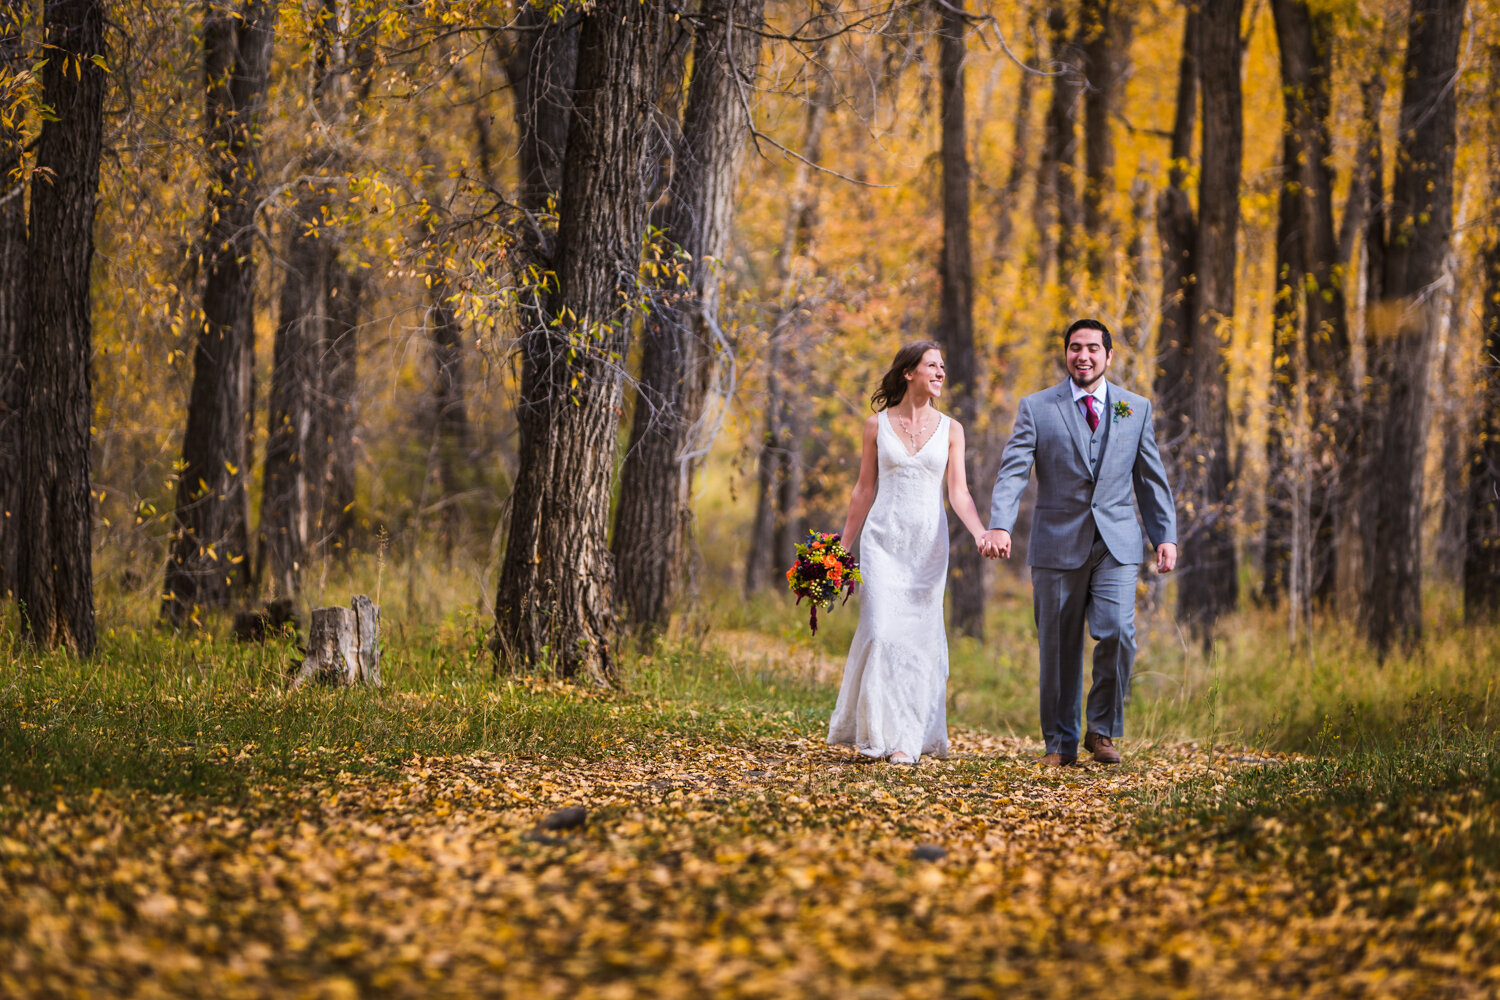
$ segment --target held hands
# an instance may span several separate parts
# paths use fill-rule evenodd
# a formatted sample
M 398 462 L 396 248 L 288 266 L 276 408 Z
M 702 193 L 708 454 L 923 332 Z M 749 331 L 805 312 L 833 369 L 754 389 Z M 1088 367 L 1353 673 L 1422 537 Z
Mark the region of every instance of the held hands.
M 991 529 L 976 537 L 976 543 L 980 554 L 986 558 L 1009 558 L 1011 553 L 1011 536 L 1009 532 L 999 529 Z M 1177 546 L 1173 543 L 1163 543 L 1156 548 L 1156 569 L 1159 574 L 1171 573 L 1175 568 L 1178 556 Z
M 1011 550 L 1011 536 L 1009 532 L 1001 529 L 989 529 L 976 539 L 979 552 L 983 557 L 991 559 L 998 558 L 1009 558 Z

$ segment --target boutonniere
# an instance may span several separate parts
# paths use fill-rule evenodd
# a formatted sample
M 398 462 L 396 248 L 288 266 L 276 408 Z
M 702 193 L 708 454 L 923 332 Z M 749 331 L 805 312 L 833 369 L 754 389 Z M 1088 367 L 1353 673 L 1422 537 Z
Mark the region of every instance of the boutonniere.
M 1113 406 L 1113 416 L 1115 423 L 1121 419 L 1133 416 L 1133 410 L 1129 403 L 1124 401 L 1118 401 Z

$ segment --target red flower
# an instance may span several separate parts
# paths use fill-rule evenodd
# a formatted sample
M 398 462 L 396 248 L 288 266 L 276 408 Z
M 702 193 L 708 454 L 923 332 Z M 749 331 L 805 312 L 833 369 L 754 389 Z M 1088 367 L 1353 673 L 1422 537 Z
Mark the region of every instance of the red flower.
M 807 541 L 797 545 L 797 560 L 787 573 L 788 586 L 797 596 L 798 604 L 805 596 L 810 602 L 810 627 L 816 634 L 818 607 L 831 610 L 842 591 L 845 601 L 862 578 L 856 560 L 842 545 L 837 534 L 809 531 Z

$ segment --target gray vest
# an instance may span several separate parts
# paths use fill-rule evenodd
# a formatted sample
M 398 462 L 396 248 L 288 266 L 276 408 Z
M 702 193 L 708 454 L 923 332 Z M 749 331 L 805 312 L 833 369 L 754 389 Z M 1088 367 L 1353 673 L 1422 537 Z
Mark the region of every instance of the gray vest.
M 1087 455 L 1091 477 L 1096 480 L 1108 437 L 1111 423 L 1109 416 L 1108 390 L 1102 412 L 1098 413 L 1099 419 L 1097 428 L 1090 432 L 1083 408 L 1084 404 L 1082 398 L 1073 402 L 1074 417 L 1087 443 Z

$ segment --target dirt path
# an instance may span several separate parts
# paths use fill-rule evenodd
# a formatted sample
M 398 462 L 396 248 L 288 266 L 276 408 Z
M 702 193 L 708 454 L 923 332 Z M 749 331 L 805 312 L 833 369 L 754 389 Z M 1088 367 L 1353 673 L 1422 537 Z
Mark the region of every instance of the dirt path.
M 662 742 L 602 763 L 474 757 L 409 761 L 397 775 L 343 775 L 323 785 L 267 788 L 247 802 L 204 809 L 173 799 L 97 793 L 87 808 L 28 816 L 0 826 L 0 994 L 178 996 L 836 997 L 1410 995 L 1479 995 L 1480 984 L 1439 968 L 1413 968 L 1396 930 L 1314 899 L 1278 871 L 1235 865 L 1207 849 L 1162 857 L 1133 842 L 1118 800 L 1213 772 L 1196 747 L 1138 749 L 1124 767 L 1041 772 L 1032 761 L 1039 747 L 959 732 L 951 759 L 908 768 L 868 763 L 811 741 L 735 746 Z M 564 806 L 588 811 L 580 827 L 545 831 L 538 824 Z

